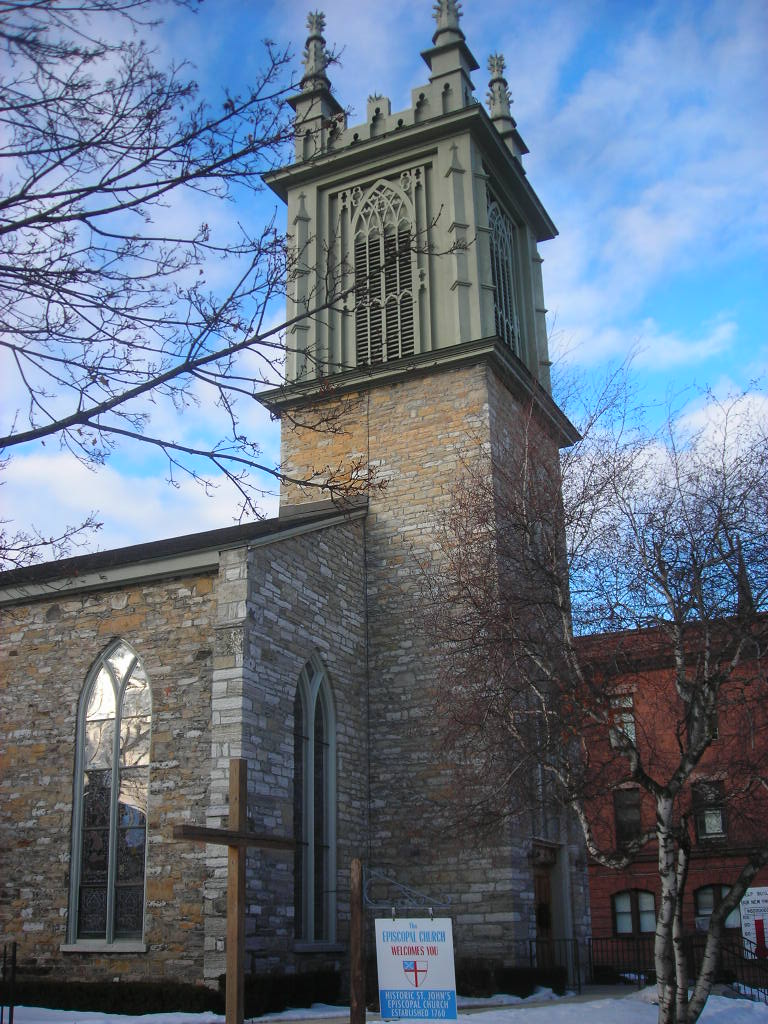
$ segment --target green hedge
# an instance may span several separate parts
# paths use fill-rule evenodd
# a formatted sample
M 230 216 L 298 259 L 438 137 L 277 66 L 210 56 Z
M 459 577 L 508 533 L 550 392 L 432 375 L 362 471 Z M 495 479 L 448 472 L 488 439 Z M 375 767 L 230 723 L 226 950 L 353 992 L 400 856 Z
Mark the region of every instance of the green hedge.
M 457 992 L 461 995 L 476 997 L 489 997 L 498 993 L 514 995 L 525 998 L 533 994 L 536 988 L 551 988 L 558 996 L 567 989 L 567 972 L 565 966 L 539 967 L 506 967 L 501 962 L 467 958 L 458 960 L 456 964 L 456 976 Z
M 15 985 L 14 1004 L 69 1010 L 87 1010 L 134 1015 L 178 1011 L 224 1013 L 225 974 L 219 978 L 219 991 L 202 986 L 171 981 L 118 981 L 92 982 L 18 978 Z M 265 975 L 247 976 L 245 980 L 245 1016 L 251 1017 L 270 1012 L 278 1012 L 288 1007 L 308 1007 L 315 1002 L 337 1004 L 340 992 L 340 976 L 338 972 L 328 970 L 289 975 L 280 973 Z M 0 983 L 0 998 L 7 1003 L 8 988 Z
M 211 1011 L 224 1013 L 224 1000 L 220 993 L 203 986 L 169 981 L 124 981 L 110 982 L 60 981 L 48 979 L 16 980 L 14 998 L 15 1004 L 67 1010 L 87 1010 L 134 1015 L 148 1013 L 180 1011 L 195 1012 Z M 3 999 L 7 998 L 7 985 L 3 990 Z
M 266 1013 L 279 1012 L 289 1007 L 299 1008 L 308 1007 L 315 1003 L 338 1005 L 341 987 L 341 978 L 338 972 L 329 969 L 304 972 L 290 975 L 279 973 L 247 976 L 245 980 L 244 1011 L 246 1017 L 255 1017 Z M 224 993 L 226 976 L 222 975 L 219 979 L 219 990 Z

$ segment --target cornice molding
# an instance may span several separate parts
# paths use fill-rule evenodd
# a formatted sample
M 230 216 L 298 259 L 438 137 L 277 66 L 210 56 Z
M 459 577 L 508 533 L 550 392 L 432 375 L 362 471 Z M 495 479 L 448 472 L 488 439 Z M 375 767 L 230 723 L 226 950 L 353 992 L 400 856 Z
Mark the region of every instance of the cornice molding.
M 549 395 L 533 378 L 522 362 L 495 335 L 423 353 L 388 363 L 353 368 L 337 374 L 279 387 L 263 392 L 255 397 L 272 413 L 278 415 L 284 411 L 319 404 L 352 393 L 400 382 L 481 362 L 489 363 L 512 393 L 533 401 L 555 431 L 561 448 L 570 445 L 579 439 L 578 431 Z

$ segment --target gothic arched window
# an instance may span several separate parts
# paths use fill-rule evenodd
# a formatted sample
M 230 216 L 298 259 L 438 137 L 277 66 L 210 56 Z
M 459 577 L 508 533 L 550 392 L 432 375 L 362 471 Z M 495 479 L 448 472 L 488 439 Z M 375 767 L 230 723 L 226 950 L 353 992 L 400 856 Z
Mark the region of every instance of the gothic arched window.
M 333 941 L 335 937 L 336 872 L 335 839 L 335 720 L 332 697 L 327 676 L 319 658 L 314 657 L 302 668 L 297 685 L 294 709 L 294 834 L 296 841 L 294 869 L 295 933 L 296 940 L 307 942 Z
M 150 686 L 140 660 L 127 643 L 117 640 L 106 649 L 88 674 L 79 703 L 74 805 L 69 927 L 69 941 L 100 940 L 110 944 L 117 940 L 142 939 L 143 929 L 150 742 L 152 704 Z
M 515 250 L 514 226 L 495 199 L 491 199 L 488 208 L 492 279 L 495 292 L 495 325 L 498 336 L 519 356 L 520 347 L 519 314 L 516 281 L 517 272 Z
M 356 365 L 376 364 L 412 355 L 414 351 L 413 218 L 408 200 L 400 190 L 385 182 L 378 182 L 362 202 L 355 220 L 354 249 Z

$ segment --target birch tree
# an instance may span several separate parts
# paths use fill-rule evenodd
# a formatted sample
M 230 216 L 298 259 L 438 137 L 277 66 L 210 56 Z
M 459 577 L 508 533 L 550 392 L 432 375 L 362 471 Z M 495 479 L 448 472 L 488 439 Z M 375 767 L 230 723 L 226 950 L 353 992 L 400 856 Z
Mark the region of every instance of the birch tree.
M 556 460 L 554 443 L 532 408 L 521 441 L 466 469 L 442 522 L 434 566 L 424 572 L 432 607 L 430 626 L 442 642 L 444 673 L 440 692 L 441 740 L 454 756 L 459 782 L 452 794 L 463 824 L 479 829 L 530 812 L 531 804 L 568 806 L 581 824 L 590 856 L 607 867 L 625 867 L 642 849 L 657 849 L 660 892 L 654 947 L 661 1023 L 691 1024 L 698 1019 L 713 984 L 724 922 L 768 857 L 768 722 L 764 660 L 768 643 L 768 443 L 765 395 L 753 395 L 722 403 L 709 396 L 693 414 L 670 417 L 660 430 L 647 431 L 636 417 L 626 380 L 620 373 L 576 417 L 583 439 Z M 682 906 L 692 845 L 696 842 L 697 791 L 715 776 L 720 805 L 740 822 L 740 862 L 726 896 L 711 916 L 702 965 L 690 998 L 683 942 Z M 626 684 L 638 649 L 656 660 L 656 723 L 664 722 L 664 733 L 629 721 Z M 643 831 L 628 843 L 617 843 L 604 812 L 613 792 L 629 784 L 641 791 L 650 810 Z M 731 764 L 722 764 L 722 747 L 712 750 L 718 727 L 743 739 L 729 746 Z

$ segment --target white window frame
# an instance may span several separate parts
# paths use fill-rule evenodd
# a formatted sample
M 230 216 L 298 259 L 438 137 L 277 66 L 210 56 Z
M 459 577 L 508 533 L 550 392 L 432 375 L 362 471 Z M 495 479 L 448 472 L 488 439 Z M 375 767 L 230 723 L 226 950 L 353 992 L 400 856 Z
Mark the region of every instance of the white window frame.
M 730 890 L 730 885 L 721 883 L 714 883 L 697 888 L 694 892 L 694 903 L 696 931 L 707 931 L 712 913 L 719 905 Z M 724 929 L 741 930 L 741 922 L 740 905 L 738 904 L 724 920 L 723 925 Z M 710 906 L 703 906 L 705 895 L 708 899 Z
M 653 934 L 656 926 L 655 896 L 652 891 L 639 889 L 627 889 L 615 893 L 611 896 L 614 932 L 617 938 L 630 938 Z M 631 930 L 619 929 L 619 915 L 625 920 L 628 915 L 631 926 Z M 618 904 L 620 900 L 628 903 L 628 907 L 619 908 Z M 643 927 L 644 918 L 648 927 Z
M 701 842 L 706 842 L 712 840 L 723 840 L 727 838 L 727 825 L 724 804 L 724 785 L 722 780 L 697 779 L 693 784 L 693 806 L 697 839 Z
M 302 866 L 301 909 L 302 934 L 295 936 L 296 944 L 304 946 L 314 946 L 336 942 L 336 715 L 329 679 L 322 660 L 314 654 L 301 671 L 297 685 L 297 695 L 302 711 L 303 763 L 301 803 L 302 833 L 306 839 Z M 314 721 L 318 704 L 322 710 L 326 743 L 324 814 L 322 843 L 328 850 L 324 880 L 324 904 L 325 930 L 322 936 L 315 936 L 315 822 L 314 789 L 315 740 Z
M 150 680 L 138 655 L 130 644 L 120 638 L 109 644 L 91 667 L 81 692 L 78 707 L 71 844 L 69 901 L 67 929 L 67 942 L 60 947 L 64 951 L 83 951 L 118 950 L 122 952 L 145 952 L 144 931 L 146 920 L 146 892 L 149 822 L 149 785 L 150 761 L 146 766 L 145 790 L 147 798 L 146 831 L 144 849 L 142 908 L 142 932 L 140 937 L 115 937 L 115 920 L 118 828 L 117 807 L 120 791 L 120 755 L 121 715 L 126 687 L 138 665 L 144 676 L 150 701 L 149 714 L 150 722 L 148 740 L 150 751 L 152 739 L 152 694 Z M 111 803 L 109 831 L 106 928 L 104 938 L 80 938 L 78 918 L 82 860 L 82 833 L 84 821 L 84 785 L 86 730 L 87 713 L 91 694 L 102 669 L 107 670 L 115 692 L 115 719 L 112 749 L 110 799 Z M 121 676 L 118 680 L 110 659 L 123 647 L 130 657 Z
M 636 743 L 636 727 L 634 705 L 634 695 L 629 693 L 615 694 L 611 697 L 610 702 L 612 721 L 615 727 L 621 732 L 634 744 Z

